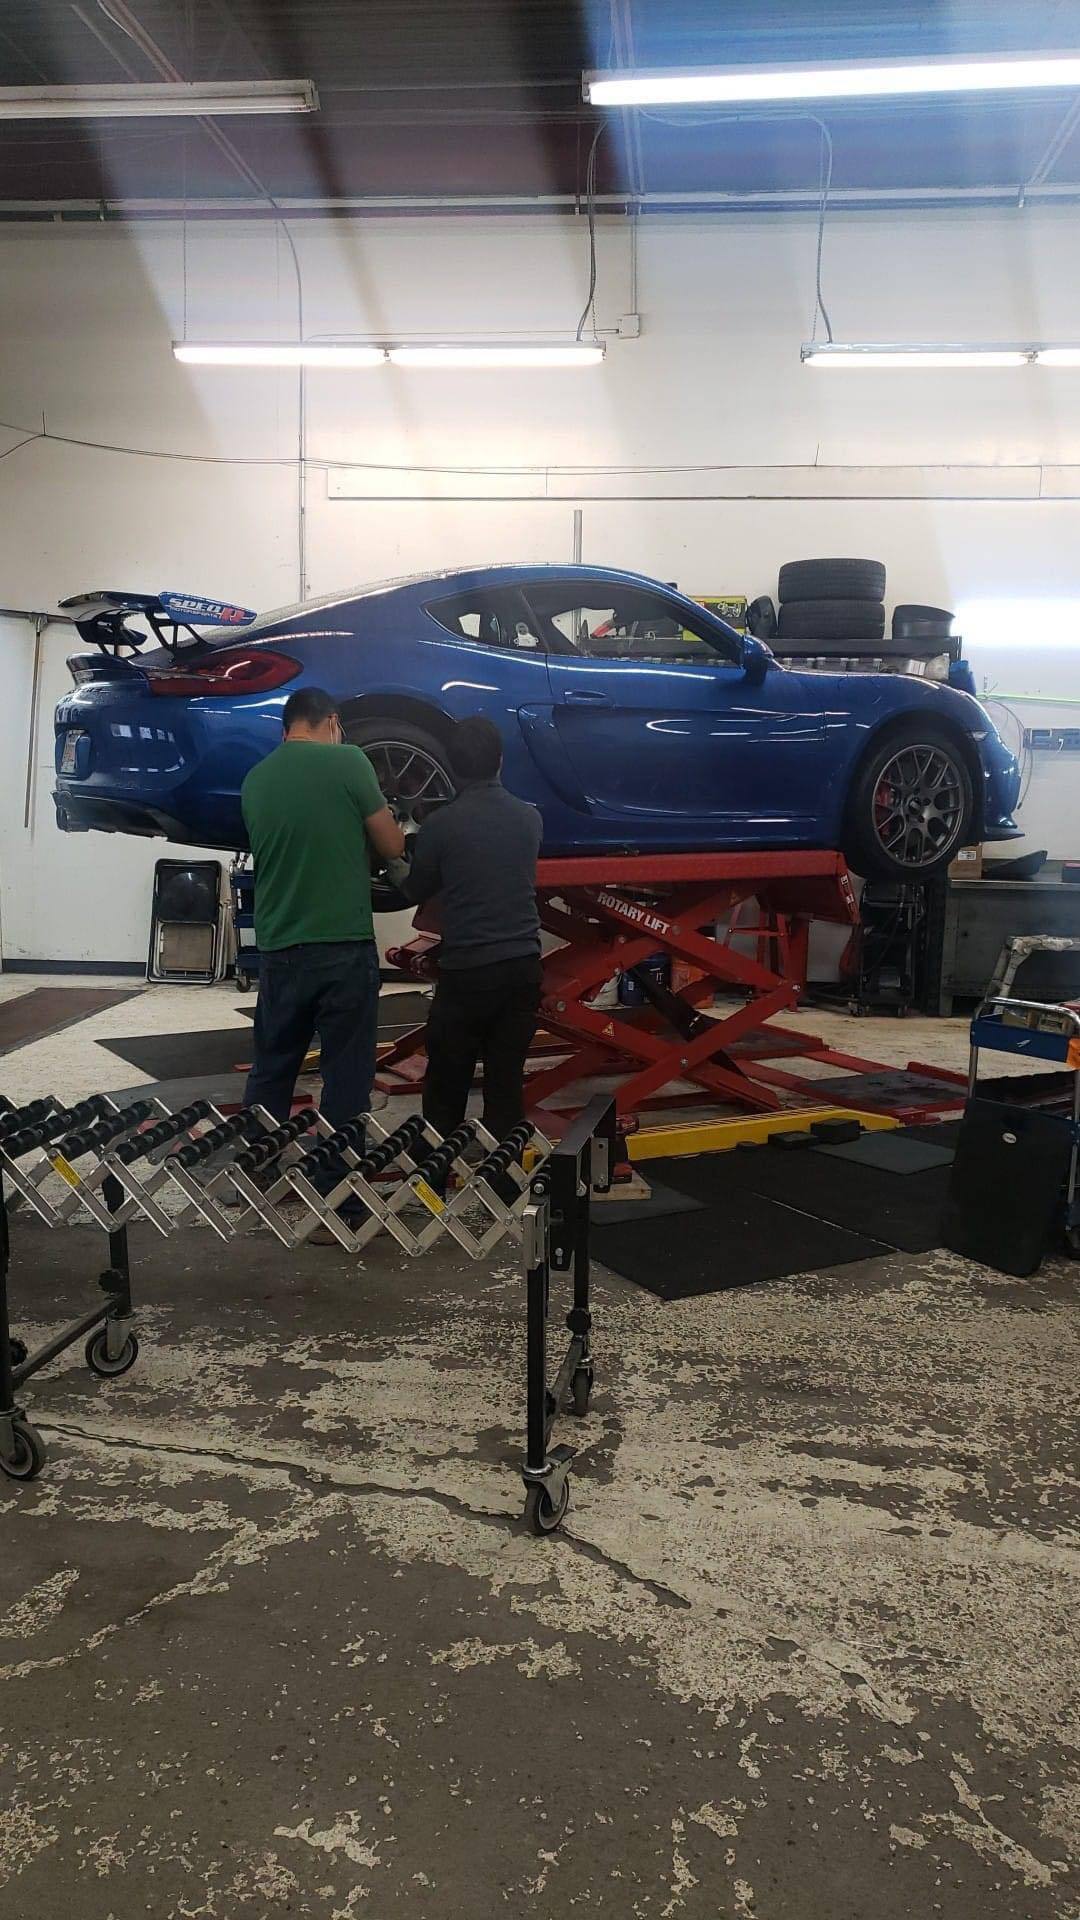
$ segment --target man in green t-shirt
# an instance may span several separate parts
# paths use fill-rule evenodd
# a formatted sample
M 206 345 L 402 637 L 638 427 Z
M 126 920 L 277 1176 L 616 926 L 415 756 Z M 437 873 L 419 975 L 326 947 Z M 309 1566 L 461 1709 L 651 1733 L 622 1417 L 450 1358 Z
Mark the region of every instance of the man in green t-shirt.
M 254 860 L 256 943 L 260 957 L 254 1062 L 246 1087 L 245 1104 L 263 1106 L 280 1121 L 289 1115 L 296 1079 L 315 1034 L 319 1035 L 323 1084 L 321 1111 L 336 1128 L 369 1108 L 375 1067 L 380 976 L 372 919 L 370 846 L 381 859 L 400 857 L 405 839 L 381 792 L 373 767 L 361 749 L 344 743 L 336 702 L 322 689 L 307 688 L 292 695 L 284 706 L 284 742 L 250 771 L 241 788 L 242 811 Z

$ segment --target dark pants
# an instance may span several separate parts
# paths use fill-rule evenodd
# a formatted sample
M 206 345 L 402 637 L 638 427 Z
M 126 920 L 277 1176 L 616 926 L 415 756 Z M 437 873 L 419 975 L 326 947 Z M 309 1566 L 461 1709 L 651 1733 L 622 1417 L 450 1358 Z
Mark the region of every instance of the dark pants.
M 245 1090 L 245 1105 L 262 1105 L 280 1122 L 288 1117 L 299 1070 L 316 1034 L 320 1041 L 323 1088 L 321 1112 L 335 1128 L 369 1110 L 375 1069 L 380 976 L 377 951 L 373 941 L 300 945 L 264 954 L 260 957 L 259 990 L 255 1022 L 255 1059 Z
M 422 1107 L 426 1118 L 444 1136 L 462 1121 L 478 1060 L 483 1062 L 484 1125 L 501 1141 L 524 1117 L 523 1097 L 525 1062 L 536 1029 L 540 1002 L 541 966 L 539 958 L 526 958 L 467 968 L 441 971 L 426 1033 L 428 1064 Z

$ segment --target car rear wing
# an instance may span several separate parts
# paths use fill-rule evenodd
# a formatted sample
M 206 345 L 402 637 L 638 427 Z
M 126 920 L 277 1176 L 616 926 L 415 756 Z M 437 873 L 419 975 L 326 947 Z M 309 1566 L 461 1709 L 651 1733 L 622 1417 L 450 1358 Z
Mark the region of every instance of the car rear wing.
M 205 637 L 195 629 L 205 626 L 231 628 L 246 626 L 256 618 L 255 612 L 232 604 L 183 593 L 167 591 L 159 594 L 106 590 L 97 590 L 74 595 L 60 603 L 60 609 L 74 621 L 82 639 L 117 657 L 122 650 L 137 652 L 148 646 L 160 646 L 173 653 L 188 648 L 205 646 Z M 128 624 L 134 616 L 144 620 L 149 631 Z

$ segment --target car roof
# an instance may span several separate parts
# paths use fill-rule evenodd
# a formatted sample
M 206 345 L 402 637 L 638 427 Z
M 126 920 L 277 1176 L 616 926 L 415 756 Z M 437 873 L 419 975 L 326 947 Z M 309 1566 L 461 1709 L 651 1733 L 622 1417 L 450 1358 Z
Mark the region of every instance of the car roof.
M 678 592 L 672 583 L 660 582 L 646 575 L 621 569 L 580 563 L 541 563 L 501 562 L 395 577 L 343 589 L 261 614 L 256 622 L 246 630 L 250 635 L 263 627 L 275 625 L 317 609 L 343 605 L 384 594 L 414 592 L 425 589 L 450 595 L 488 586 L 510 586 L 541 578 L 551 579 L 615 580 L 625 585 Z

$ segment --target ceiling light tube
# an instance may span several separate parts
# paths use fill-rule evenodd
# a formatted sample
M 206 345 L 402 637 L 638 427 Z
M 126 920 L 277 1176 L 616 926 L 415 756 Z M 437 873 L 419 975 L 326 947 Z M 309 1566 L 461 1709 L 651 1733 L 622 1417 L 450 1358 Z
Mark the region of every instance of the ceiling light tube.
M 89 119 L 127 117 L 257 115 L 312 112 L 319 107 L 319 97 L 313 80 L 258 80 L 254 81 L 131 83 L 0 88 L 0 120 Z
M 1033 348 L 989 345 L 910 345 L 895 343 L 872 344 L 854 343 L 807 343 L 802 347 L 801 357 L 804 364 L 817 367 L 838 368 L 932 370 L 941 369 L 1022 367 L 1031 363 Z
M 388 347 L 389 358 L 395 365 L 417 369 L 455 369 L 528 368 L 547 369 L 579 368 L 601 363 L 606 355 L 603 342 L 582 342 L 561 343 L 465 342 L 436 344 L 404 343 Z
M 583 98 L 592 105 L 618 107 L 753 103 L 908 96 L 1077 87 L 1080 83 L 1080 53 L 1021 53 L 980 56 L 944 56 L 927 60 L 850 61 L 812 66 L 776 65 L 715 69 L 594 71 L 583 75 Z
M 1066 346 L 1042 347 L 1035 350 L 1034 357 L 1037 365 L 1062 368 L 1080 368 L 1080 346 Z
M 178 361 L 188 365 L 262 368 L 285 367 L 334 368 L 367 368 L 386 363 L 385 347 L 370 344 L 244 343 L 199 343 L 173 342 L 173 354 Z

